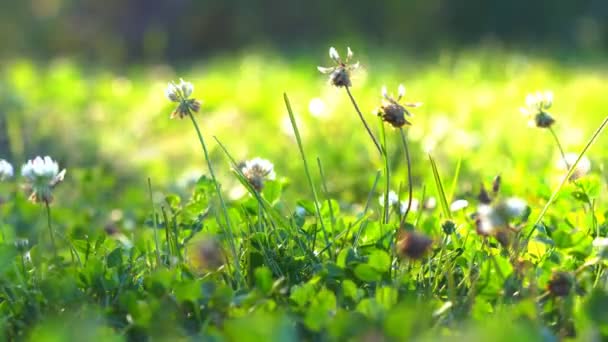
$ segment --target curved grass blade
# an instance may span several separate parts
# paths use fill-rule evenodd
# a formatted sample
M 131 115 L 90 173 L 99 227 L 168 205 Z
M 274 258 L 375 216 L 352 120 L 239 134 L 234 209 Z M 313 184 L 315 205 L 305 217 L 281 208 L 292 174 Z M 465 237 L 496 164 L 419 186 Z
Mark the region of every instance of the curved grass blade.
M 451 214 L 446 196 L 438 170 L 436 164 L 434 160 L 430 154 L 428 154 L 431 165 L 436 186 L 438 195 L 440 200 L 440 204 L 442 208 L 444 214 L 447 219 L 452 219 Z

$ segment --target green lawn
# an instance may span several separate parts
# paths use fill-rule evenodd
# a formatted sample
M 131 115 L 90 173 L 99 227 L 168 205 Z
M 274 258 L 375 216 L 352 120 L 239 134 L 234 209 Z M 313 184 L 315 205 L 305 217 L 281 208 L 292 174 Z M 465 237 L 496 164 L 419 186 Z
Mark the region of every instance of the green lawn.
M 585 155 L 590 161 L 590 172 L 559 187 L 567 172 L 557 167 L 561 159 L 555 136 L 566 153 L 580 154 L 605 118 L 608 101 L 607 67 L 597 62 L 561 64 L 548 58 L 487 50 L 437 54 L 423 59 L 355 49 L 355 58 L 363 66 L 352 74 L 352 93 L 365 119 L 386 150 L 386 159 L 379 154 L 364 128 L 344 88 L 333 87 L 315 67 L 332 65 L 326 50 L 297 59 L 254 53 L 197 62 L 176 68 L 166 65 L 135 66 L 119 71 L 56 60 L 41 66 L 25 60 L 4 63 L 0 80 L 0 120 L 4 120 L 9 139 L 0 139 L 0 148 L 19 176 L 21 164 L 38 155 L 50 155 L 67 171 L 64 182 L 55 187 L 49 213 L 43 204 L 29 203 L 23 176 L 0 182 L 0 300 L 0 326 L 7 339 L 40 341 L 91 340 L 345 340 L 438 340 L 550 340 L 575 336 L 584 340 L 607 337 L 608 276 L 605 271 L 607 252 L 599 244 L 608 233 L 604 167 L 608 140 L 601 133 Z M 382 103 L 381 86 L 396 94 L 400 83 L 406 86 L 405 102 L 422 102 L 403 130 L 409 146 L 414 200 L 421 204 L 402 223 L 397 204 L 386 215 L 378 200 L 386 194 L 386 163 L 390 171 L 389 189 L 408 202 L 408 175 L 400 133 L 375 115 Z M 168 119 L 176 105 L 164 97 L 167 83 L 181 78 L 194 83 L 193 97 L 203 102 L 195 116 L 203 136 L 218 183 L 214 183 L 190 118 Z M 531 127 L 520 111 L 529 93 L 551 89 L 555 97 L 549 112 L 556 122 L 550 129 Z M 272 161 L 276 177 L 257 189 L 235 164 L 258 157 Z M 283 95 L 288 94 L 307 164 L 305 168 Z M 493 201 L 485 206 L 479 196 L 482 182 Z M 467 199 L 466 208 L 450 211 L 451 202 Z M 58 254 L 55 258 L 47 220 L 48 213 Z M 512 215 L 513 197 L 526 208 Z M 492 193 L 492 182 L 500 174 L 500 191 Z M 480 228 L 484 219 L 494 227 L 488 232 Z M 427 253 L 414 253 L 417 246 Z

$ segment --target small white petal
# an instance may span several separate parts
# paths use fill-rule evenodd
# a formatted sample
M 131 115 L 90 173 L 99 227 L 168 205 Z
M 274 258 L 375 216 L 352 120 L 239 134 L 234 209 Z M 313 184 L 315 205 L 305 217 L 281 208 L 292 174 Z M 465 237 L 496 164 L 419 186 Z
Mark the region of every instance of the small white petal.
M 398 88 L 398 94 L 399 98 L 403 97 L 404 96 L 406 92 L 406 88 L 401 83 Z
M 551 91 L 545 91 L 543 101 L 545 109 L 549 109 L 552 106 L 553 102 L 553 97 L 554 99 L 553 92 Z
M 465 208 L 469 205 L 469 202 L 467 200 L 463 199 L 461 199 L 454 201 L 450 206 L 450 211 L 452 211 L 452 212 L 461 210 Z
M 353 52 L 350 47 L 347 47 L 347 60 L 353 59 L 352 58 L 354 54 L 353 53 Z
M 330 47 L 329 51 L 329 55 L 332 60 L 337 61 L 341 58 L 340 57 L 337 51 L 334 47 Z
M 537 106 L 538 100 L 536 94 L 528 94 L 526 97 L 526 106 L 529 108 L 533 108 Z
M 383 86 L 381 91 L 382 95 L 384 98 L 388 98 L 388 94 L 387 87 L 385 86 Z
M 317 66 L 318 71 L 319 71 L 324 74 L 327 74 L 331 73 L 336 69 L 333 67 L 327 67 Z
M 180 79 L 180 87 L 182 94 L 185 98 L 189 98 L 192 93 L 194 89 L 194 87 L 192 83 L 184 81 L 183 79 Z

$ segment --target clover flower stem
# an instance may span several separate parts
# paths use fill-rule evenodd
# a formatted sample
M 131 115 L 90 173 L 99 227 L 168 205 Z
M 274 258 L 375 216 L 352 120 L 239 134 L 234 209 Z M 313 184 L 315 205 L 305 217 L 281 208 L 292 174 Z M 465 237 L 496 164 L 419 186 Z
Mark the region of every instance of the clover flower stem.
M 389 202 L 390 184 L 390 168 L 387 151 L 388 151 L 386 139 L 386 134 L 383 122 L 380 117 L 381 134 L 382 142 L 382 151 L 385 151 L 382 155 L 384 163 L 385 173 L 386 178 L 385 183 L 384 202 L 383 213 L 383 217 L 382 224 L 388 224 L 390 212 L 390 208 L 391 206 Z
M 231 223 L 226 204 L 221 193 L 220 186 L 215 176 L 206 145 L 202 134 L 196 120 L 189 110 L 188 115 L 192 122 L 198 136 L 199 141 L 203 150 L 208 167 L 210 175 L 215 186 L 216 190 L 227 226 L 227 235 L 229 236 L 231 252 L 234 258 L 237 282 L 240 286 L 242 279 L 239 259 L 237 254 L 235 241 L 234 237 Z
M 54 257 L 57 258 L 57 250 L 54 236 L 54 232 L 52 227 L 51 216 L 51 211 L 49 202 L 46 200 L 44 201 L 46 210 L 47 218 L 47 223 L 50 237 L 52 245 Z
M 563 149 L 558 137 L 552 127 L 548 127 L 548 129 L 553 137 L 555 141 L 560 153 L 563 160 L 565 164 L 564 165 L 569 168 L 570 166 L 567 161 L 564 149 Z
M 413 198 L 413 184 L 412 179 L 411 162 L 409 150 L 406 136 L 403 128 L 400 128 L 400 131 L 402 139 L 403 146 L 407 164 L 408 180 L 408 200 L 406 209 L 401 219 L 401 227 L 405 222 L 407 217 L 411 209 Z
M 373 134 L 371 130 L 363 116 L 350 90 L 349 86 L 345 86 L 346 91 L 352 103 L 362 122 L 369 135 L 376 147 L 379 153 L 382 155 L 385 153 L 376 138 Z

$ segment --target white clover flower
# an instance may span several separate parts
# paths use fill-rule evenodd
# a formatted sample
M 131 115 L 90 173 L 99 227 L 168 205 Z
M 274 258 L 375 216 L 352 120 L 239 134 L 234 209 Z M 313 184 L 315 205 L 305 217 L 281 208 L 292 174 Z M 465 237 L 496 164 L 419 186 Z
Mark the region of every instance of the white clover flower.
M 170 101 L 178 103 L 178 105 L 171 115 L 171 118 L 182 118 L 190 114 L 198 112 L 200 109 L 201 104 L 198 100 L 189 98 L 193 92 L 194 88 L 193 84 L 182 79 L 181 78 L 179 83 L 169 82 L 164 94 Z
M 553 93 L 550 91 L 546 91 L 542 92 L 538 91 L 531 94 L 526 95 L 526 105 L 528 110 L 534 110 L 538 112 L 544 110 L 550 109 L 553 103 Z
M 504 213 L 508 218 L 519 218 L 523 216 L 526 212 L 528 207 L 526 202 L 520 198 L 512 197 L 498 203 L 499 206 Z
M 555 121 L 551 115 L 546 111 L 551 108 L 553 103 L 553 93 L 549 91 L 542 92 L 538 91 L 538 92 L 530 94 L 526 96 L 526 106 L 519 109 L 523 114 L 530 119 L 529 122 L 530 126 L 535 126 L 541 128 L 548 128 L 552 126 Z
M 324 67 L 318 66 L 317 68 L 321 73 L 330 75 L 329 77 L 330 83 L 337 87 L 350 87 L 351 85 L 350 73 L 359 67 L 359 62 L 351 63 L 354 54 L 349 46 L 347 49 L 347 55 L 346 59 L 342 60 L 337 51 L 334 47 L 330 47 L 329 52 L 329 56 L 333 61 L 336 65 L 329 67 Z
M 26 179 L 28 189 L 31 191 L 30 200 L 36 203 L 46 202 L 49 203 L 53 201 L 52 193 L 52 189 L 57 185 L 63 181 L 66 173 L 66 169 L 60 170 L 57 162 L 53 161 L 48 155 L 43 158 L 39 157 L 29 161 L 21 167 L 21 175 Z
M 391 191 L 393 190 L 389 191 L 388 198 L 389 207 L 391 207 L 397 204 L 399 201 L 398 195 L 393 191 Z M 385 199 L 385 194 L 381 194 L 379 197 L 379 202 L 380 206 L 384 207 Z
M 0 159 L 0 181 L 3 181 L 7 179 L 12 177 L 14 173 L 13 166 L 5 160 L 4 159 Z
M 477 216 L 476 221 L 477 231 L 480 235 L 487 236 L 491 235 L 497 230 L 502 228 L 506 226 L 507 222 L 493 206 L 485 204 L 478 205 Z
M 457 211 L 464 209 L 467 207 L 468 207 L 469 203 L 467 200 L 463 199 L 458 199 L 451 203 L 450 207 L 450 211 L 454 212 Z
M 419 202 L 417 199 L 413 198 L 411 204 L 410 211 L 415 212 L 419 210 L 420 203 Z M 404 214 L 407 209 L 408 203 L 408 202 L 406 199 L 405 201 L 401 201 L 400 206 L 400 213 L 403 214 Z
M 485 236 L 490 235 L 501 229 L 508 227 L 513 220 L 522 219 L 527 210 L 527 203 L 521 199 L 513 197 L 491 204 L 479 204 L 477 211 L 476 223 L 478 233 Z
M 435 197 L 431 196 L 432 197 L 427 198 L 424 203 L 422 207 L 426 210 L 434 210 L 437 206 L 437 201 Z
M 598 237 L 593 240 L 592 245 L 597 248 L 604 249 L 608 247 L 608 238 L 604 237 Z
M 257 157 L 241 164 L 240 168 L 242 173 L 246 177 L 249 182 L 256 190 L 261 191 L 264 185 L 264 181 L 269 180 L 274 180 L 276 176 L 274 169 L 274 165 L 268 160 Z
M 591 168 L 591 163 L 589 159 L 584 155 L 576 166 L 570 178 L 573 181 L 578 179 L 586 175 L 590 172 Z M 574 153 L 566 153 L 564 158 L 560 158 L 557 163 L 557 168 L 562 171 L 567 172 L 570 168 L 575 163 L 578 158 L 578 154 Z

